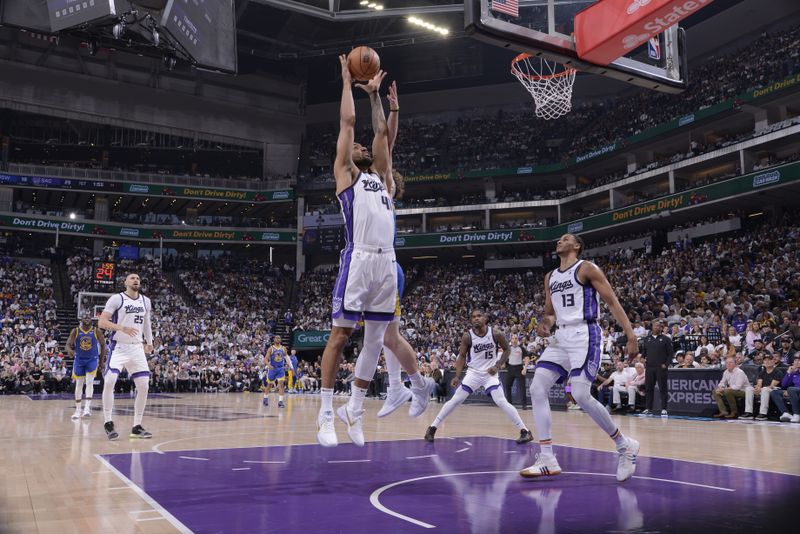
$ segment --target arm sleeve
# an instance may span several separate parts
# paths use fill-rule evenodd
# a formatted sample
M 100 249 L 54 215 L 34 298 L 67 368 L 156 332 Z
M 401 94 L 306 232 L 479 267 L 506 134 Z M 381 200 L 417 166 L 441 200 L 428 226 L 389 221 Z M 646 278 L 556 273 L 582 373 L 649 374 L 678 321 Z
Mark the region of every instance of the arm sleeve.
M 151 319 L 151 315 L 152 307 L 151 302 L 148 298 L 146 302 L 147 307 L 145 315 L 143 333 L 146 344 L 151 345 L 153 344 L 153 337 Z
M 122 296 L 119 294 L 115 294 L 110 297 L 107 302 L 103 311 L 113 315 L 122 305 Z

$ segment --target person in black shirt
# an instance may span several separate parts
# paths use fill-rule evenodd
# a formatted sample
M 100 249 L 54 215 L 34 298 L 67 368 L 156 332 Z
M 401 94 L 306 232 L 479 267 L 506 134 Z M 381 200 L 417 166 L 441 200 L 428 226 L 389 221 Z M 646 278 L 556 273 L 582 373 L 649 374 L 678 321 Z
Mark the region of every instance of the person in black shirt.
M 44 374 L 39 367 L 34 367 L 29 374 L 31 385 L 34 393 L 41 393 L 44 389 Z
M 652 413 L 655 386 L 657 382 L 660 391 L 662 411 L 661 415 L 666 417 L 667 413 L 668 392 L 667 387 L 667 370 L 674 356 L 674 348 L 672 340 L 662 333 L 663 325 L 660 321 L 653 321 L 651 334 L 645 338 L 642 348 L 643 355 L 646 359 L 646 395 L 645 400 L 646 408 L 643 414 L 648 414 Z
M 745 391 L 745 412 L 742 416 L 746 418 L 752 417 L 754 399 L 755 395 L 760 397 L 760 406 L 759 413 L 755 418 L 759 420 L 766 420 L 769 406 L 770 394 L 773 390 L 780 389 L 780 385 L 784 372 L 780 368 L 776 366 L 776 357 L 771 353 L 767 352 L 764 356 L 764 364 L 759 370 L 755 387 L 748 387 Z

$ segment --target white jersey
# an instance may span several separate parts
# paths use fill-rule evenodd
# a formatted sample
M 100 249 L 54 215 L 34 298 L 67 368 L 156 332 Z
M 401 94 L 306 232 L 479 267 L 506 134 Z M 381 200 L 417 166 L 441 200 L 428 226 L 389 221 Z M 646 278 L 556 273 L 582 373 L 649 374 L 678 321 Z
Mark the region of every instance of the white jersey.
M 132 337 L 121 331 L 115 331 L 110 334 L 109 340 L 118 343 L 137 343 L 141 344 L 144 340 L 144 332 L 146 327 L 149 327 L 150 323 L 151 302 L 149 298 L 141 294 L 137 299 L 132 299 L 124 292 L 113 295 L 109 298 L 103 311 L 111 314 L 111 322 L 123 327 L 132 327 L 139 331 L 136 337 Z
M 585 285 L 578 281 L 577 272 L 584 260 L 579 260 L 571 267 L 563 272 L 558 269 L 551 271 L 549 281 L 549 289 L 551 302 L 555 311 L 557 325 L 575 325 L 585 323 L 593 323 L 597 321 L 599 310 L 599 296 L 596 290 L 589 284 Z
M 487 372 L 490 368 L 494 366 L 498 359 L 497 346 L 493 335 L 493 331 L 491 327 L 487 327 L 487 333 L 483 336 L 478 336 L 471 328 L 470 333 L 471 339 L 471 345 L 467 360 L 468 367 L 471 370 L 482 372 Z
M 359 245 L 393 251 L 395 235 L 395 218 L 392 200 L 389 196 L 385 186 L 377 174 L 361 172 L 353 184 L 338 195 L 344 217 L 346 246 Z

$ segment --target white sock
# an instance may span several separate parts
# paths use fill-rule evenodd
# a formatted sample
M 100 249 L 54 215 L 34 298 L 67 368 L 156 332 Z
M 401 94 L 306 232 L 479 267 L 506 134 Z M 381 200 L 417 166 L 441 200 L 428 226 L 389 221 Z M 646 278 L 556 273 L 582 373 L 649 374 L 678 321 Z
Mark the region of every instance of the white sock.
M 518 412 L 508 401 L 505 397 L 502 388 L 499 387 L 491 391 L 491 396 L 496 405 L 500 408 L 519 430 L 527 430 L 527 429 Z
M 279 395 L 279 402 L 283 402 L 284 398 L 284 396 L 283 395 Z
M 134 404 L 134 411 L 133 426 L 141 425 L 147 399 L 149 387 L 149 376 L 140 376 L 133 379 L 136 387 L 136 396 Z
M 118 375 L 112 371 L 108 371 L 104 377 L 104 383 L 102 397 L 104 416 L 104 421 L 108 422 L 112 421 L 113 408 L 114 404 L 114 390 Z
M 333 388 L 321 388 L 320 392 L 321 402 L 321 412 L 332 411 L 332 406 Z
M 76 403 L 80 404 L 82 397 L 85 380 L 82 376 L 81 378 L 75 378 L 75 389 L 74 394 Z
M 76 413 L 79 413 L 81 410 L 81 402 L 79 401 L 78 400 L 75 404 L 75 409 Z
M 424 387 L 425 383 L 422 376 L 419 372 L 415 372 L 417 373 L 407 375 L 410 381 L 411 381 L 412 387 L 419 388 L 417 389 Z
M 85 388 L 85 411 L 90 411 L 91 402 L 93 397 L 94 380 L 94 376 L 87 375 L 86 379 Z
M 534 424 L 538 439 L 540 443 L 541 452 L 547 454 L 553 454 L 551 435 L 552 419 L 551 410 L 549 400 L 549 392 L 560 376 L 551 370 L 543 367 L 537 367 L 533 379 L 530 389 L 531 402 Z
M 389 382 L 389 387 L 396 387 L 402 385 L 401 372 L 401 366 L 398 359 L 391 350 L 384 346 L 383 348 L 385 356 L 386 365 Z
M 469 393 L 459 386 L 449 401 L 443 406 L 431 425 L 432 426 L 438 428 L 454 409 L 461 404 L 469 397 Z
M 351 413 L 356 413 L 360 412 L 363 408 L 363 403 L 367 392 L 367 388 L 361 388 L 353 384 L 351 387 L 351 397 L 348 403 L 348 408 Z
M 91 411 L 91 400 L 86 400 L 84 406 L 84 411 L 89 412 Z

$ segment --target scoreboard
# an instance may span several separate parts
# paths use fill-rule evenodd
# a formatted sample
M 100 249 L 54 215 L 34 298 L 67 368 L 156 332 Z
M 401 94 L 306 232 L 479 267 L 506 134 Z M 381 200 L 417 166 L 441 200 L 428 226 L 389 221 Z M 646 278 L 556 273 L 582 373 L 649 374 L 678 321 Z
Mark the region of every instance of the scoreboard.
M 114 262 L 102 261 L 94 261 L 93 268 L 93 285 L 96 290 L 110 290 L 115 284 L 116 265 Z

